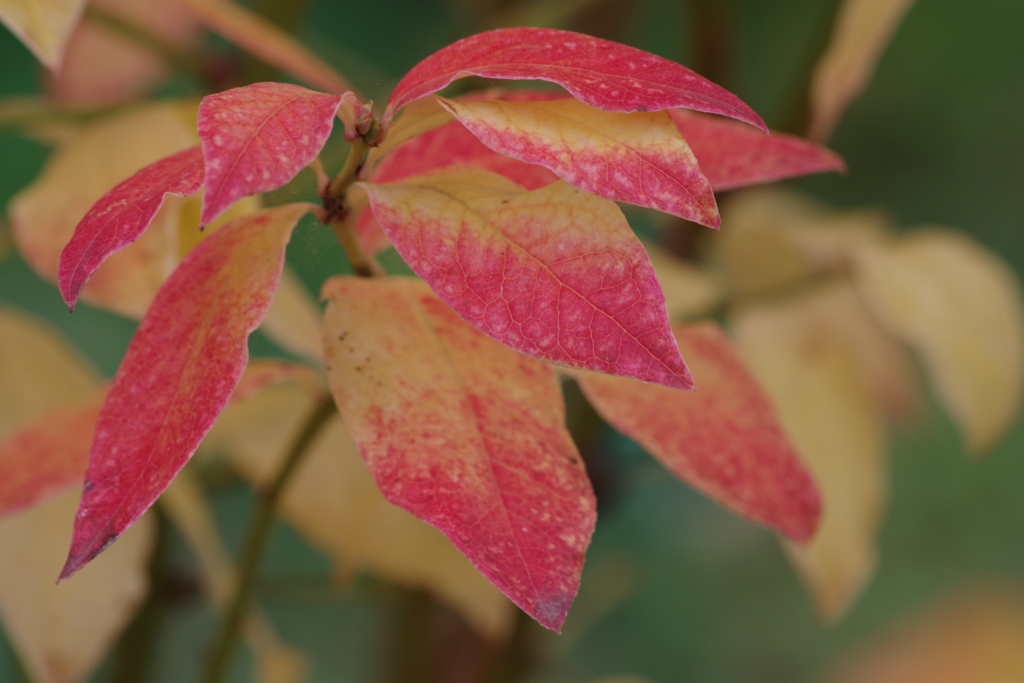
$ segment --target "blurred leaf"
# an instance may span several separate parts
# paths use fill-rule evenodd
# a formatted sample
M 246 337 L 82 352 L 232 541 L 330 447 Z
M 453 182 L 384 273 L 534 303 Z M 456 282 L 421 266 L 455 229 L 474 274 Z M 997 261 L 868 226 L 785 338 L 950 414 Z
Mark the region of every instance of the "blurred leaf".
M 90 394 L 99 383 L 98 375 L 80 355 L 56 332 L 47 325 L 28 314 L 10 308 L 0 307 L 0 438 L 4 438 L 13 431 L 56 408 L 71 405 Z
M 53 581 L 66 552 L 71 536 L 70 522 L 74 517 L 80 490 L 69 490 L 59 496 L 0 520 L 0 614 L 5 632 L 35 683 L 77 683 L 84 680 L 114 644 L 123 629 L 131 620 L 148 591 L 147 569 L 154 538 L 153 521 L 146 516 L 107 554 L 73 579 L 55 587 Z
M 884 326 L 920 352 L 929 375 L 939 395 L 962 432 L 968 449 L 978 453 L 991 449 L 1008 430 L 1019 413 L 1024 383 L 1024 312 L 1018 280 L 1003 261 L 962 233 L 936 229 L 913 231 L 900 238 L 865 250 L 857 261 L 856 280 L 870 308 Z
M 198 562 L 204 589 L 215 606 L 223 610 L 231 598 L 237 578 L 235 567 L 219 535 L 210 509 L 199 484 L 186 469 L 180 473 L 159 499 L 161 506 L 184 537 Z M 256 683 L 299 683 L 305 679 L 308 666 L 305 657 L 300 650 L 280 641 L 266 617 L 259 609 L 254 607 L 247 614 L 243 627 L 245 637 L 253 651 L 256 667 Z
M 283 272 L 280 284 L 261 327 L 261 331 L 282 348 L 296 355 L 320 365 L 323 358 L 322 325 L 322 312 L 301 281 L 290 268 L 286 267 Z
M 674 325 L 674 337 L 688 360 L 699 390 L 692 393 L 638 382 L 632 379 L 580 372 L 573 374 L 587 398 L 602 417 L 622 433 L 636 440 L 673 474 L 722 505 L 748 519 L 766 525 L 803 544 L 811 537 L 818 520 L 821 505 L 817 488 L 779 426 L 770 402 L 743 364 L 727 337 L 714 323 L 706 322 L 693 325 Z
M 229 0 L 180 0 L 205 26 L 256 57 L 312 86 L 334 94 L 356 90 L 340 74 L 296 39 L 272 23 L 245 7 Z
M 297 470 L 281 501 L 282 515 L 310 542 L 329 554 L 340 574 L 347 575 L 363 570 L 405 585 L 424 588 L 462 613 L 466 620 L 488 638 L 501 641 L 509 635 L 515 618 L 512 604 L 437 530 L 384 500 L 339 420 L 334 420 L 325 428 Z M 273 387 L 225 411 L 202 446 L 205 452 L 223 451 L 244 476 L 258 486 L 270 482 L 291 440 L 314 405 L 314 392 L 295 384 Z
M 730 282 L 737 295 L 746 296 L 781 290 L 798 284 L 813 276 L 831 273 L 841 273 L 849 269 L 858 250 L 879 240 L 889 225 L 882 212 L 871 210 L 845 211 L 831 210 L 802 195 L 776 187 L 747 190 L 731 195 L 729 201 L 723 208 L 723 227 L 720 251 Z
M 822 143 L 828 139 L 848 106 L 868 85 L 879 58 L 914 0 L 843 0 L 837 16 L 831 41 L 815 68 L 809 91 L 811 118 L 807 137 Z
M 651 208 L 711 227 L 718 227 L 720 219 L 711 185 L 701 171 L 696 158 L 670 116 L 665 111 L 624 113 L 603 111 L 572 98 L 536 102 L 512 101 L 462 101 L 439 98 L 441 104 L 489 148 L 528 163 L 542 165 L 570 184 L 606 198 Z
M 279 188 L 291 180 L 318 155 L 330 134 L 342 96 L 319 93 L 299 86 L 281 83 L 257 83 L 206 96 L 199 107 L 198 132 L 206 168 L 201 223 L 205 225 L 211 222 L 232 204 L 243 197 Z
M 164 285 L 139 327 L 123 359 L 100 414 L 85 479 L 85 493 L 75 523 L 75 535 L 61 579 L 70 576 L 101 552 L 149 508 L 187 461 L 226 404 L 242 376 L 248 360 L 247 338 L 265 317 L 282 272 L 286 245 L 299 218 L 312 207 L 307 204 L 288 204 L 233 220 L 193 250 Z
M 731 318 L 738 348 L 775 405 L 779 419 L 821 490 L 823 512 L 817 532 L 806 547 L 787 544 L 788 553 L 810 589 L 820 617 L 829 622 L 841 618 L 874 570 L 876 563 L 876 539 L 887 487 L 884 435 L 866 378 L 841 335 L 822 317 L 815 292 L 791 300 L 739 309 Z
M 714 272 L 704 269 L 675 257 L 668 252 L 650 243 L 645 243 L 644 247 L 648 255 L 664 294 L 669 317 L 682 319 L 695 317 L 709 312 L 721 304 L 725 295 L 725 289 L 721 278 Z
M 385 498 L 440 529 L 504 593 L 548 629 L 559 630 L 579 586 L 579 577 L 596 515 L 594 496 L 581 460 L 564 425 L 564 406 L 556 376 L 548 366 L 512 351 L 477 332 L 431 292 L 425 283 L 411 278 L 364 279 L 336 277 L 325 283 L 325 356 L 329 384 L 347 428 Z
M 47 94 L 56 102 L 78 105 L 101 105 L 128 101 L 139 97 L 172 75 L 171 66 L 158 49 L 149 48 L 112 27 L 97 21 L 88 12 L 71 34 L 62 66 L 58 73 L 49 75 L 44 82 Z M 89 6 L 141 30 L 172 47 L 184 51 L 197 47 L 201 37 L 201 28 L 179 0 L 91 0 Z
M 412 270 L 425 279 L 435 292 L 476 328 L 520 352 L 556 364 L 614 374 L 685 388 L 691 385 L 689 373 L 671 336 L 662 294 L 645 251 L 615 203 L 560 182 L 529 192 L 500 175 L 478 170 L 460 169 L 383 185 L 362 183 L 378 221 Z
M 903 624 L 875 637 L 872 642 L 823 679 L 831 683 L 1024 683 L 1024 595 L 1019 586 L 975 588 L 946 600 Z
M 70 34 L 81 16 L 87 0 L 0 0 L 0 21 L 11 30 L 48 69 L 57 71 L 61 64 Z
M 405 105 L 444 88 L 454 80 L 472 75 L 488 78 L 519 80 L 544 80 L 561 85 L 575 97 L 589 105 L 611 112 L 646 112 L 681 107 L 728 116 L 767 130 L 761 118 L 734 95 L 678 64 L 633 47 L 577 33 L 553 29 L 518 27 L 480 33 L 444 47 L 421 61 L 402 78 L 389 99 L 383 119 L 384 128 Z

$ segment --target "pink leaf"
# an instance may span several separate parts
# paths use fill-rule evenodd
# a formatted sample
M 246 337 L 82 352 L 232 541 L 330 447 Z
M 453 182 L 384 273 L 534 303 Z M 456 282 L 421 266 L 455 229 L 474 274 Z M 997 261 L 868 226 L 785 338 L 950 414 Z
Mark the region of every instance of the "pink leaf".
M 148 227 L 163 204 L 166 195 L 189 196 L 199 191 L 204 178 L 204 165 L 200 147 L 196 146 L 164 158 L 146 167 L 119 184 L 98 200 L 78 224 L 72 237 L 61 254 L 58 277 L 60 292 L 72 311 L 81 291 L 90 277 L 109 256 L 134 242 Z
M 572 98 L 549 101 L 497 101 L 470 102 L 438 98 L 441 104 L 491 149 L 526 162 L 544 166 L 569 183 L 605 198 L 656 209 L 711 227 L 719 227 L 720 219 L 711 186 L 701 170 L 693 153 L 668 114 L 664 111 L 624 113 L 602 111 Z
M 404 183 L 383 185 L 363 184 L 379 222 L 401 256 L 449 305 L 478 329 L 516 350 L 553 363 L 621 375 L 686 389 L 692 384 L 669 327 L 665 301 L 646 253 L 615 203 L 577 189 L 560 181 L 529 193 L 498 174 L 464 169 L 410 179 Z
M 312 205 L 290 204 L 243 216 L 227 224 L 196 246 L 162 287 L 129 346 L 99 416 L 69 556 L 59 578 L 70 577 L 106 547 L 147 510 L 190 457 L 227 402 L 240 379 L 248 361 L 247 337 L 259 325 L 270 305 L 283 269 L 285 248 L 296 222 Z
M 579 100 L 601 109 L 620 112 L 653 111 L 681 107 L 733 117 L 767 131 L 761 118 L 734 95 L 678 64 L 639 49 L 569 31 L 535 28 L 508 28 L 474 35 L 443 48 L 419 63 L 403 77 L 392 94 L 383 119 L 385 127 L 400 109 L 410 102 L 442 89 L 457 78 L 472 75 L 488 78 L 549 81 L 559 84 Z
M 559 630 L 578 588 L 583 559 L 596 518 L 595 500 L 580 458 L 564 425 L 564 408 L 558 382 L 550 367 L 508 349 L 480 334 L 462 320 L 421 282 L 410 278 L 365 279 L 337 277 L 327 282 L 322 293 L 329 301 L 325 319 L 325 356 L 329 382 L 345 424 L 385 498 L 441 530 L 504 593 L 547 628 Z
M 205 97 L 199 107 L 198 130 L 206 165 L 206 175 L 201 224 L 208 224 L 240 197 L 276 189 L 287 183 L 317 156 L 330 134 L 336 112 L 344 96 L 318 93 L 295 85 L 276 83 L 258 83 Z
M 782 430 L 767 397 L 744 365 L 729 340 L 713 322 L 694 325 L 674 325 L 674 333 L 693 370 L 698 386 L 697 392 L 681 392 L 638 383 L 628 379 L 585 373 L 575 375 L 588 400 L 612 426 L 636 440 L 669 470 L 705 494 L 743 516 L 773 528 L 802 543 L 814 532 L 821 506 L 818 489 Z
M 669 111 L 674 122 L 696 156 L 701 169 L 716 192 L 753 184 L 766 183 L 797 176 L 828 171 L 846 172 L 846 166 L 841 157 L 826 148 L 794 136 L 775 132 L 768 138 L 743 125 L 716 117 L 677 109 Z

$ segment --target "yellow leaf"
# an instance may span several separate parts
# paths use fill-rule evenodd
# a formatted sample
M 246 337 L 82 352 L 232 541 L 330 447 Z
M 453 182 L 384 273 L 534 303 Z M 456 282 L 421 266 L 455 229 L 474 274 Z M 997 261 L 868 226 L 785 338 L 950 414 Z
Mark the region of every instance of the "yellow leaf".
M 10 29 L 33 53 L 46 67 L 54 71 L 59 69 L 70 34 L 80 18 L 86 4 L 85 0 L 0 0 L 0 21 Z
M 857 359 L 823 317 L 814 293 L 796 300 L 738 310 L 732 321 L 741 353 L 773 401 L 782 424 L 820 488 L 823 504 L 817 533 L 805 547 L 786 543 L 787 552 L 810 589 L 821 619 L 832 622 L 842 616 L 874 570 L 876 562 L 876 536 L 887 488 L 884 436 L 868 386 L 859 369 Z
M 992 448 L 1005 433 L 1019 412 L 1024 382 L 1024 308 L 1017 279 L 1003 261 L 965 235 L 946 230 L 917 230 L 899 239 L 864 251 L 858 261 L 855 277 L 870 308 L 887 329 L 907 342 L 922 355 L 927 371 L 939 395 L 962 432 L 968 448 L 977 453 Z
M 837 15 L 830 44 L 816 66 L 813 74 L 809 93 L 811 114 L 808 137 L 822 143 L 829 138 L 847 107 L 863 90 L 869 82 L 879 58 L 895 32 L 901 20 L 913 4 L 915 0 L 844 0 Z
M 306 359 L 322 364 L 323 352 L 321 325 L 322 312 L 293 271 L 286 267 L 282 274 L 282 279 L 261 329 L 268 337 L 284 349 Z
M 776 188 L 759 188 L 733 194 L 723 209 L 723 227 L 720 254 L 732 287 L 738 295 L 744 296 L 780 290 L 797 284 L 814 275 L 843 271 L 860 248 L 878 241 L 889 225 L 884 215 L 875 210 L 843 211 L 831 210 L 800 194 Z
M 158 501 L 183 536 L 197 559 L 204 588 L 214 605 L 223 610 L 232 596 L 237 578 L 235 567 L 219 536 L 213 517 L 199 484 L 187 469 L 180 472 Z M 245 636 L 255 656 L 257 683 L 299 683 L 304 680 L 307 667 L 305 658 L 299 650 L 280 641 L 266 617 L 259 609 L 251 608 L 243 626 Z
M 5 632 L 35 683 L 76 683 L 85 679 L 116 641 L 124 627 L 129 623 L 148 590 L 147 566 L 154 539 L 152 520 L 145 516 L 101 557 L 72 579 L 54 587 L 54 578 L 59 571 L 71 540 L 71 525 L 81 492 L 74 489 L 0 521 L 0 614 Z
M 294 476 L 282 500 L 282 515 L 311 542 L 331 556 L 342 575 L 364 570 L 405 585 L 423 588 L 461 612 L 470 624 L 486 636 L 496 640 L 508 637 L 514 620 L 514 608 L 440 532 L 383 499 L 340 422 L 335 418 L 324 430 Z M 269 481 L 295 433 L 314 404 L 308 388 L 284 384 L 270 388 L 224 411 L 207 439 L 203 448 L 222 450 L 245 477 L 258 484 Z
M 145 106 L 84 126 L 72 140 L 56 150 L 37 179 L 12 199 L 9 209 L 15 243 L 24 259 L 43 277 L 56 283 L 61 251 L 70 240 L 79 221 L 98 198 L 139 169 L 163 157 L 199 143 L 195 128 L 180 103 L 172 102 Z M 141 318 L 163 282 L 189 250 L 225 222 L 260 209 L 258 197 L 243 198 L 203 231 L 198 231 L 201 194 L 188 198 L 169 196 L 145 233 L 134 243 L 110 257 L 83 288 L 81 299 L 132 318 Z
M 441 105 L 436 97 L 424 97 L 413 102 L 405 107 L 401 116 L 390 127 L 385 138 L 380 145 L 371 150 L 367 160 L 370 171 L 380 158 L 392 151 L 402 143 L 414 137 L 452 121 L 454 117 L 445 109 Z
M 51 328 L 27 314 L 5 307 L 0 307 L 0 438 L 55 408 L 70 404 L 89 395 L 99 383 L 98 375 L 77 352 Z
M 675 257 L 668 252 L 650 243 L 644 245 L 665 297 L 669 317 L 675 319 L 691 318 L 707 313 L 722 303 L 725 292 L 722 281 L 715 273 Z
M 1024 683 L 1024 594 L 1019 586 L 975 588 L 948 600 L 879 636 L 823 679 L 830 683 Z

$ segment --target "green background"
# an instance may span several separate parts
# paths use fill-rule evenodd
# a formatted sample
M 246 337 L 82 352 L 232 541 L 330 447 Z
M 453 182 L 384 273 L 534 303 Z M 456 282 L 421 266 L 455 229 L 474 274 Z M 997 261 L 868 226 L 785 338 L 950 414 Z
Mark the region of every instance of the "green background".
M 879 571 L 847 618 L 835 628 L 817 625 L 807 597 L 771 533 L 734 518 L 668 475 L 635 445 L 603 426 L 591 459 L 602 476 L 600 517 L 576 604 L 560 637 L 526 622 L 507 657 L 529 664 L 520 681 L 580 683 L 615 674 L 639 674 L 659 683 L 797 683 L 816 680 L 829 663 L 876 630 L 961 585 L 1001 578 L 1024 580 L 1024 429 L 1019 425 L 985 460 L 968 460 L 952 427 L 938 408 L 930 405 L 920 430 L 892 435 L 891 446 L 892 501 L 883 527 Z M 1019 0 L 924 0 L 911 10 L 886 53 L 868 90 L 852 105 L 830 144 L 849 164 L 849 176 L 825 175 L 794 183 L 838 207 L 882 206 L 904 227 L 935 223 L 963 229 L 1008 260 L 1018 274 L 1024 269 L 1024 59 L 1021 43 L 1024 6 Z M 448 629 L 437 608 L 424 619 L 415 595 L 365 577 L 346 590 L 330 588 L 327 560 L 280 524 L 270 543 L 260 597 L 283 638 L 304 648 L 312 658 L 311 682 L 394 680 L 402 657 L 416 655 L 404 627 Z M 380 103 L 406 70 L 431 51 L 489 25 L 468 3 L 415 0 L 318 0 L 311 3 L 296 33 Z M 832 0 L 706 0 L 700 6 L 723 13 L 727 21 L 731 59 L 717 76 L 775 127 L 793 120 L 811 61 L 821 46 L 835 6 Z M 196 588 L 194 564 L 180 539 L 170 530 L 162 546 L 171 566 L 161 584 L 160 638 L 148 681 L 194 681 L 213 621 Z M 54 287 L 41 280 L 11 251 L 0 260 L 0 302 L 27 309 L 59 326 L 106 375 L 112 375 L 135 323 L 85 306 L 69 316 Z M 694 65 L 695 6 L 684 2 L 594 2 L 560 26 L 595 33 Z M 38 174 L 48 150 L 11 130 L 0 130 L 0 201 L 5 202 Z M 338 248 L 311 225 L 299 229 L 288 257 L 311 285 L 345 268 Z M 36 93 L 39 69 L 29 54 L 8 32 L 0 30 L 0 96 Z M 229 478 L 212 490 L 224 534 L 237 548 L 252 498 L 247 486 Z M 0 681 L 21 681 L 10 648 L 0 639 Z M 92 679 L 108 682 L 116 666 L 116 652 Z M 179 78 L 164 94 L 186 92 L 194 84 Z M 248 663 L 240 658 L 234 680 L 249 680 Z M 256 338 L 254 354 L 274 352 L 269 342 Z

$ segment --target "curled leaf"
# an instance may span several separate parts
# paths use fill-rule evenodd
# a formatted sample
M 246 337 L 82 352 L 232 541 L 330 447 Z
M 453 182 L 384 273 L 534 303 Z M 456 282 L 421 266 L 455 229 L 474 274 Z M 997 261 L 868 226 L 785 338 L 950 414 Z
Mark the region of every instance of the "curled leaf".
M 518 80 L 542 80 L 557 83 L 578 99 L 596 108 L 618 112 L 643 112 L 682 107 L 733 117 L 767 131 L 764 122 L 736 96 L 674 62 L 635 48 L 569 31 L 535 28 L 507 28 L 476 34 L 445 47 L 420 62 L 403 77 L 391 95 L 383 119 L 385 127 L 402 107 L 415 100 L 442 89 L 456 79 L 470 75 L 491 78 Z
M 560 181 L 529 193 L 501 176 L 480 171 L 461 170 L 410 179 L 400 184 L 360 184 L 368 192 L 373 211 L 392 243 L 414 271 L 426 280 L 440 297 L 477 328 L 514 349 L 549 362 L 687 388 L 691 379 L 669 329 L 664 299 L 645 252 L 616 205 Z
M 187 196 L 198 192 L 203 182 L 204 168 L 201 150 L 196 146 L 174 154 L 146 167 L 116 186 L 96 202 L 75 229 L 75 233 L 61 254 L 58 280 L 62 296 L 72 310 L 86 282 L 107 257 L 134 242 L 149 226 L 163 204 L 166 195 Z
M 100 414 L 85 480 L 85 486 L 70 553 L 60 579 L 68 578 L 110 544 L 152 504 L 194 452 L 235 389 L 248 360 L 247 338 L 267 313 L 283 268 L 285 247 L 299 218 L 310 209 L 307 204 L 290 204 L 235 219 L 198 245 L 165 283 L 130 344 Z
M 199 108 L 198 129 L 206 166 L 201 224 L 208 224 L 237 200 L 246 196 L 275 189 L 287 183 L 317 156 L 331 132 L 335 115 L 344 96 L 319 93 L 295 85 L 276 83 L 257 83 L 205 97 Z
M 674 325 L 673 332 L 692 369 L 699 391 L 689 392 L 642 384 L 630 379 L 587 373 L 574 374 L 589 402 L 614 428 L 634 439 L 679 478 L 740 515 L 773 528 L 802 544 L 810 538 L 817 522 L 820 506 L 817 488 L 780 427 L 771 404 L 749 372 L 723 332 L 711 322 L 694 325 Z
M 924 359 L 925 369 L 972 451 L 981 452 L 992 448 L 1011 426 L 1019 412 L 1024 391 L 1024 309 L 1018 280 L 1002 260 L 963 234 L 935 229 L 914 231 L 901 238 L 864 249 L 857 260 L 856 281 L 870 309 L 886 329 L 911 345 Z
M 547 628 L 559 630 L 578 588 L 583 559 L 595 523 L 595 500 L 581 461 L 564 424 L 564 408 L 557 380 L 550 368 L 482 336 L 417 280 L 398 278 L 382 280 L 335 278 L 326 283 L 325 354 L 329 383 L 345 425 L 385 498 L 441 530 L 508 597 Z
M 660 111 L 628 113 L 602 111 L 572 98 L 539 102 L 487 101 L 459 101 L 440 98 L 441 104 L 491 149 L 526 162 L 544 166 L 569 183 L 605 198 L 657 209 L 711 227 L 718 227 L 720 220 L 711 186 L 698 166 L 697 160 L 668 114 Z
M 680 109 L 674 109 L 669 112 L 675 124 L 695 156 L 702 172 L 716 192 L 754 184 L 767 183 L 787 178 L 828 171 L 846 172 L 846 165 L 842 158 L 828 149 L 794 136 L 775 132 L 769 137 L 737 122 Z

